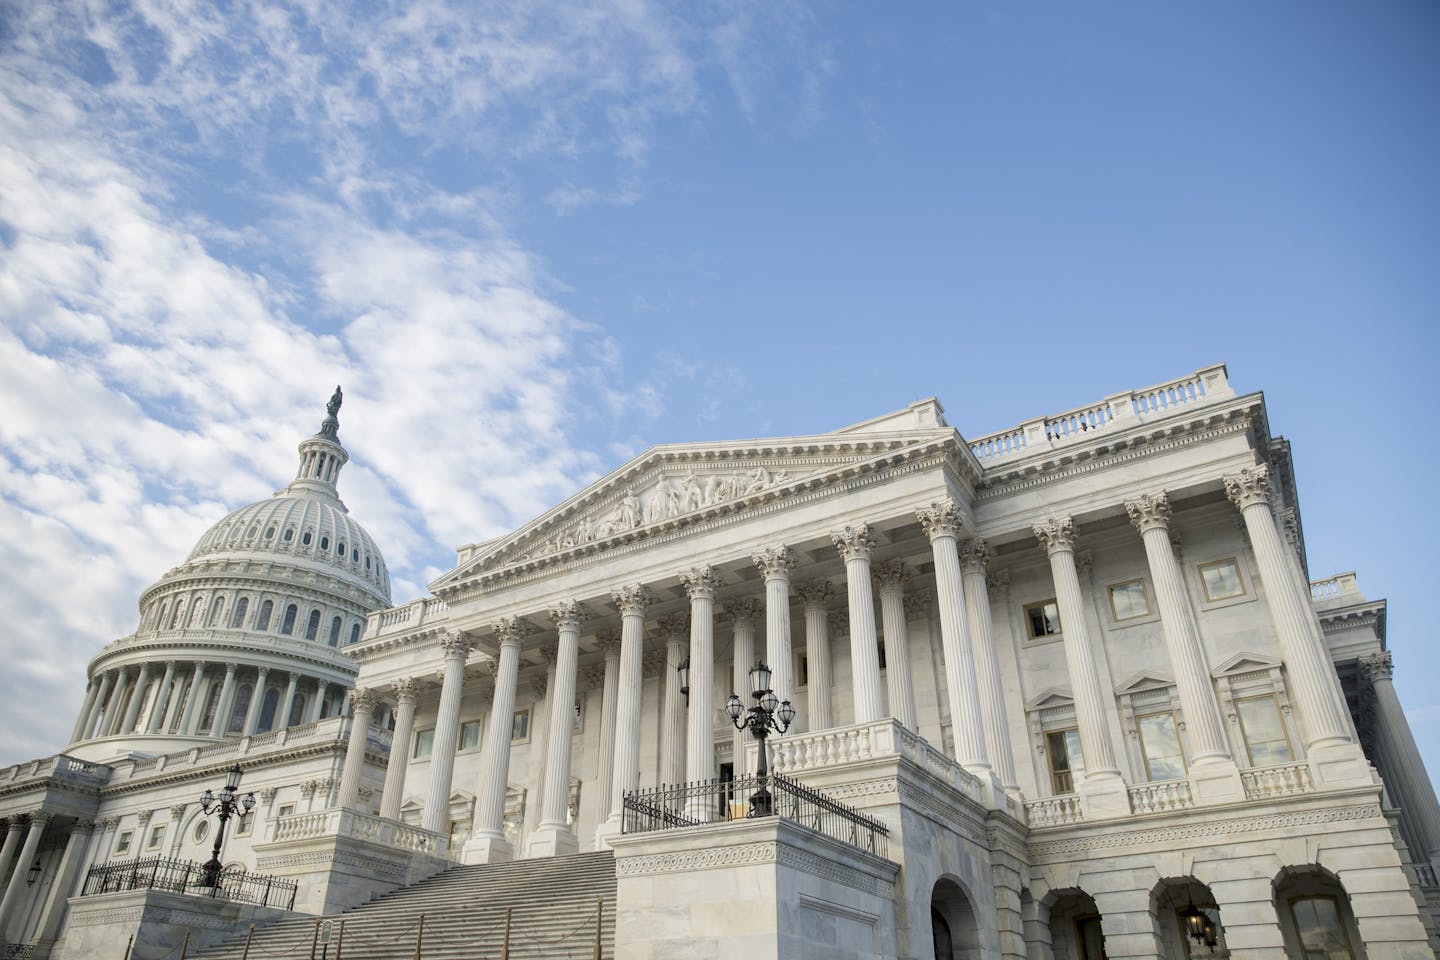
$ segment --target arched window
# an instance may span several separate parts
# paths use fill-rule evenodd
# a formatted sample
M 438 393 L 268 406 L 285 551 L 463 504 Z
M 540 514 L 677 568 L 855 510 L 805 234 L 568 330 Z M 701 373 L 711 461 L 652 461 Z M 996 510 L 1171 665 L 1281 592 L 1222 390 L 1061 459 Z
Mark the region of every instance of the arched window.
M 320 550 L 328 550 L 330 545 L 330 541 L 328 536 L 322 536 L 320 543 Z
M 304 714 L 307 699 L 305 694 L 297 692 L 293 699 L 287 725 L 292 727 L 299 724 Z
M 184 601 L 182 599 L 176 603 L 168 629 L 174 629 L 180 624 L 184 609 Z
M 337 555 L 343 560 L 346 553 L 346 544 L 342 541 L 337 544 Z
M 349 638 L 349 643 L 354 644 L 358 642 L 360 635 L 360 623 L 355 623 L 352 627 Z
M 267 732 L 274 727 L 275 717 L 279 704 L 280 691 L 272 687 L 266 691 L 262 705 L 261 712 L 256 729 L 256 733 Z
M 190 626 L 198 627 L 202 625 L 202 618 L 204 611 L 204 606 L 202 600 L 197 597 L 191 604 L 191 609 Z
M 217 596 L 213 600 L 209 617 L 206 626 L 213 627 L 219 624 L 221 616 L 224 610 L 225 600 L 223 596 Z
M 286 607 L 280 631 L 284 635 L 293 635 L 298 611 L 298 606 L 292 603 Z
M 231 628 L 239 628 L 243 627 L 245 617 L 248 610 L 248 597 L 241 597 L 238 601 L 231 620 Z
M 275 532 L 275 528 L 272 524 L 266 528 L 265 532 L 264 537 L 267 540 L 273 539 Z
M 332 620 L 330 631 L 328 639 L 328 644 L 333 647 L 338 647 L 340 632 L 342 625 L 342 618 L 336 615 Z
M 263 631 L 268 630 L 273 611 L 273 601 L 267 599 L 263 601 L 260 607 L 255 628 L 259 631 Z
M 307 530 L 302 536 L 302 545 L 308 546 L 312 541 L 312 533 Z
M 234 733 L 243 732 L 245 720 L 253 693 L 253 686 L 247 682 L 237 688 L 229 719 L 225 729 L 227 733 Z
M 223 686 L 218 682 L 212 682 L 206 694 L 205 706 L 202 713 L 201 722 L 197 729 L 203 733 L 207 733 L 213 726 Z
M 316 641 L 321 618 L 320 610 L 313 610 L 308 619 L 305 634 L 305 640 Z
M 289 542 L 293 541 L 294 535 L 294 528 L 286 528 L 283 535 L 283 539 L 285 542 Z

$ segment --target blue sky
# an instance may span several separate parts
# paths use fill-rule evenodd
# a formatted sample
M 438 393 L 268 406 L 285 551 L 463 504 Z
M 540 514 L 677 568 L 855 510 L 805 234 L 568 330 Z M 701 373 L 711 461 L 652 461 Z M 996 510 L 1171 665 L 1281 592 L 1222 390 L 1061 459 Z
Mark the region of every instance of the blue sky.
M 21 3 L 0 10 L 0 603 L 4 615 L 0 764 L 46 754 L 64 742 L 82 693 L 81 663 L 134 626 L 136 597 L 223 514 L 284 484 L 334 382 L 346 385 L 344 498 L 385 549 L 401 602 L 450 565 L 453 547 L 515 526 L 651 443 L 826 431 L 937 394 L 962 432 L 973 436 L 1224 360 L 1237 390 L 1265 390 L 1273 430 L 1293 440 L 1313 574 L 1356 569 L 1369 596 L 1388 596 L 1398 684 L 1431 770 L 1440 770 L 1440 657 L 1423 624 L 1437 521 L 1428 499 L 1440 300 L 1440 11 L 1431 3 L 754 3 L 544 2 L 509 4 L 265 2 Z

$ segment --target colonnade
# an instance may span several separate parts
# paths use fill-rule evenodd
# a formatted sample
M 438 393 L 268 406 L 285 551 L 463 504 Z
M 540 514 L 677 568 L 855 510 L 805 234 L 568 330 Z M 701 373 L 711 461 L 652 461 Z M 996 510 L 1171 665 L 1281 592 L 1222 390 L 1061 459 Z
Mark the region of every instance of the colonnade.
M 300 673 L 267 667 L 243 668 L 232 662 L 172 660 L 117 666 L 93 675 L 71 736 L 71 743 L 123 734 L 225 737 L 240 687 L 249 682 L 252 694 L 238 735 L 249 736 L 258 732 L 270 674 L 287 673 L 284 688 L 274 685 L 279 694 L 270 729 L 286 727 L 297 697 L 303 695 L 305 705 L 299 723 L 320 720 L 327 696 L 337 707 L 345 688 L 340 684 L 312 678 Z M 219 696 L 208 724 L 202 713 L 218 687 Z

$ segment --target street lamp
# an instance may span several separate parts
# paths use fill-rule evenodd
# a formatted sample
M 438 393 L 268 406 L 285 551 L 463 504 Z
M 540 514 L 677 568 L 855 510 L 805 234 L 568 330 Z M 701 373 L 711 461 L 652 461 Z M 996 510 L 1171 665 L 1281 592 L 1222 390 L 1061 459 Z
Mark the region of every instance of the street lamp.
M 27 885 L 32 886 L 38 881 L 43 871 L 40 857 L 37 856 L 35 862 L 26 873 Z
M 768 765 L 766 738 L 772 732 L 785 733 L 795 716 L 795 709 L 789 700 L 781 701 L 771 687 L 772 671 L 765 663 L 759 662 L 749 672 L 753 695 L 758 705 L 746 709 L 738 694 L 732 693 L 725 706 L 725 711 L 737 729 L 748 729 L 758 742 L 758 768 L 757 772 L 758 790 L 750 797 L 748 817 L 770 816 L 772 809 L 772 797 L 767 787 Z
M 256 802 L 253 792 L 245 794 L 243 798 L 236 796 L 242 775 L 241 767 L 237 763 L 227 773 L 225 784 L 218 798 L 208 787 L 199 800 L 204 815 L 216 813 L 219 823 L 211 860 L 204 864 L 200 885 L 218 889 L 223 868 L 220 859 L 226 824 L 233 815 L 242 825 L 245 816 L 249 814 Z

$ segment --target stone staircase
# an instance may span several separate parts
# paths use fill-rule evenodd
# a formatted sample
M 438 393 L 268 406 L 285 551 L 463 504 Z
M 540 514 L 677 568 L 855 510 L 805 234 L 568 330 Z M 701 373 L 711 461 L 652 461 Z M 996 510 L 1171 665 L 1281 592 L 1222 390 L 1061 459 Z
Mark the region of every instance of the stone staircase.
M 496 864 L 454 867 L 442 873 L 326 919 L 330 921 L 330 944 L 314 950 L 315 960 L 413 960 L 420 915 L 425 915 L 420 960 L 491 960 L 505 955 L 510 960 L 593 960 L 597 914 L 601 929 L 601 958 L 613 958 L 616 879 L 614 855 L 608 851 Z M 255 930 L 248 952 L 249 960 L 309 960 L 316 937 L 317 918 L 305 917 L 281 921 Z M 205 960 L 239 960 L 246 955 L 244 934 L 192 955 Z M 507 908 L 510 914 L 508 952 L 504 952 Z M 339 943 L 341 920 L 344 924 L 343 945 Z

